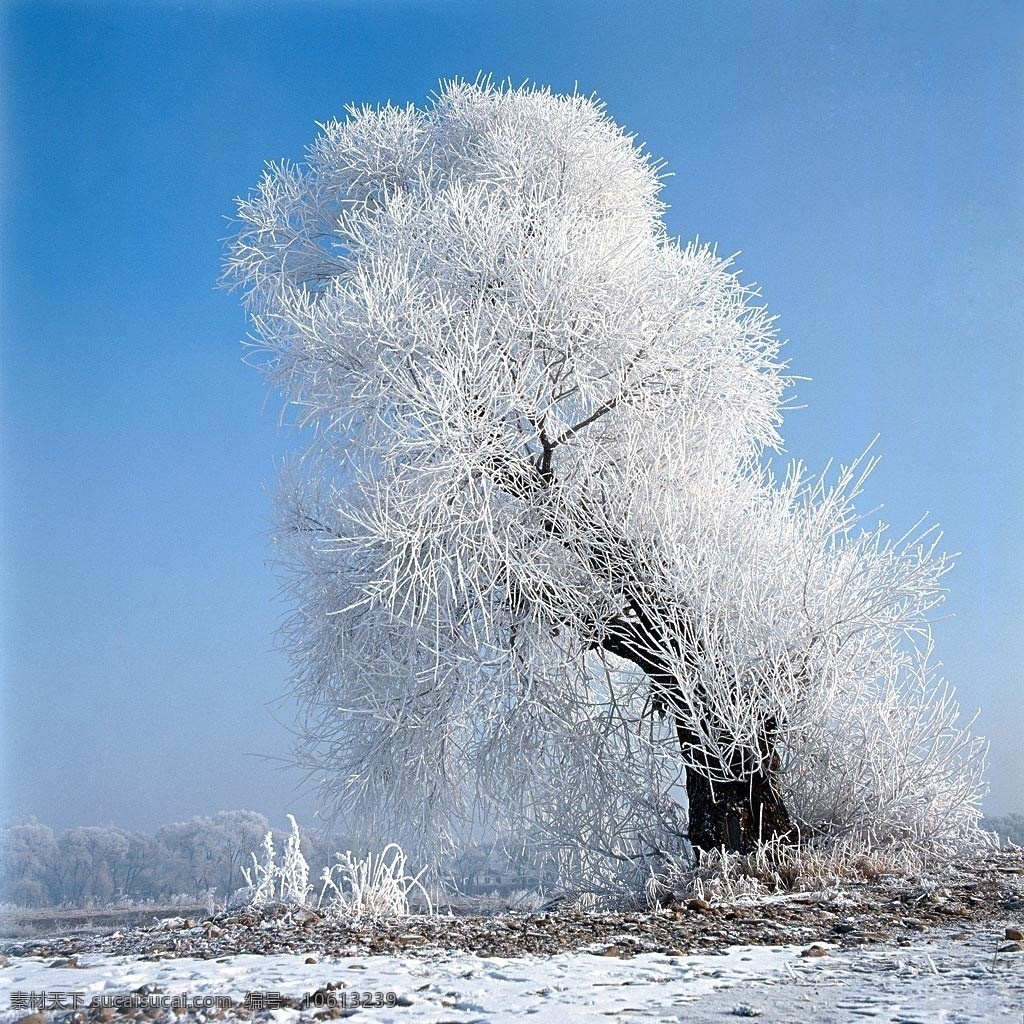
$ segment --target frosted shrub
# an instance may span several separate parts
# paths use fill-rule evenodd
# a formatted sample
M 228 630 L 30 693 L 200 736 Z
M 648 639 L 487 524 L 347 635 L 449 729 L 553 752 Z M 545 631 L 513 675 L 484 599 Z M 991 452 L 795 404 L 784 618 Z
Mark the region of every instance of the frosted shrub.
M 432 912 L 431 900 L 421 881 L 426 869 L 413 876 L 407 870 L 407 858 L 399 845 L 391 843 L 379 855 L 369 854 L 361 860 L 348 853 L 336 855 L 341 859 L 334 865 L 325 868 L 321 877 L 322 886 L 318 907 L 334 916 L 355 919 L 366 917 L 404 917 L 411 913 L 409 895 L 419 893 L 425 902 L 428 912 Z
M 271 830 L 266 833 L 263 845 L 263 864 L 258 860 L 255 853 L 251 854 L 253 865 L 251 869 L 242 866 L 241 871 L 250 890 L 250 905 L 258 908 L 273 902 L 278 902 L 303 906 L 307 905 L 312 889 L 308 882 L 309 870 L 308 865 L 301 851 L 301 839 L 296 819 L 288 814 L 291 828 L 280 863 L 278 863 Z

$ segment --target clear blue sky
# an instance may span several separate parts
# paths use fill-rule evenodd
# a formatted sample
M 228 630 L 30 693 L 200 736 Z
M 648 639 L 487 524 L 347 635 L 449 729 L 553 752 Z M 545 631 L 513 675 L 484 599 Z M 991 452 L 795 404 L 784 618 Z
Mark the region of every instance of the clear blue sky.
M 784 427 L 789 452 L 815 466 L 857 455 L 878 432 L 883 461 L 863 502 L 902 528 L 927 511 L 944 526 L 946 547 L 963 553 L 950 579 L 952 619 L 937 626 L 939 657 L 992 744 L 991 811 L 1024 810 L 1024 647 L 1022 259 L 1024 236 L 1024 14 L 1018 2 L 671 2 L 558 4 L 500 2 L 8 3 L 2 13 L 2 572 L 2 813 L 33 814 L 54 825 L 108 822 L 143 828 L 228 807 L 313 813 L 291 793 L 297 778 L 246 752 L 284 755 L 290 739 L 267 705 L 286 691 L 286 665 L 271 643 L 277 617 L 265 488 L 284 445 L 257 374 L 240 363 L 246 326 L 235 298 L 215 289 L 232 200 L 256 182 L 265 159 L 301 158 L 318 122 L 340 114 L 346 102 L 423 102 L 440 78 L 485 72 L 595 93 L 675 172 L 666 189 L 672 233 L 718 241 L 778 315 L 794 372 L 810 377 Z

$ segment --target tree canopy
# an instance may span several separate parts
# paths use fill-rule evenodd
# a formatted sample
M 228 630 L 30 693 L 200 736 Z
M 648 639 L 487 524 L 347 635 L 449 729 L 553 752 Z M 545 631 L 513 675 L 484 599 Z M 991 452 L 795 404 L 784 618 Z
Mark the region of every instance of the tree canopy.
M 575 879 L 618 876 L 686 844 L 748 849 L 771 836 L 933 849 L 965 840 L 978 818 L 984 745 L 961 727 L 951 689 L 933 673 L 929 624 L 949 565 L 927 527 L 893 539 L 884 525 L 865 526 L 852 506 L 870 459 L 813 479 L 797 464 L 779 481 L 766 470 L 765 452 L 776 448 L 789 384 L 772 318 L 713 246 L 672 240 L 664 227 L 660 167 L 588 97 L 453 81 L 425 108 L 350 108 L 348 118 L 324 125 L 302 165 L 270 165 L 254 194 L 241 200 L 225 278 L 241 288 L 254 329 L 251 357 L 278 391 L 304 442 L 282 476 L 277 533 L 291 613 L 282 630 L 303 715 L 298 752 L 337 809 L 355 812 L 386 836 L 435 851 L 490 828 L 521 842 L 554 845 Z

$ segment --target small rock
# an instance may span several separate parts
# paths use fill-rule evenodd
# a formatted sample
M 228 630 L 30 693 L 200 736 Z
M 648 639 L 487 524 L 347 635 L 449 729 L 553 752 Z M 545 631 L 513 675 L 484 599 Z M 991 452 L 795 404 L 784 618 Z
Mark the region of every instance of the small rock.
M 621 958 L 624 954 L 624 950 L 619 945 L 611 945 L 606 947 L 602 950 L 596 951 L 596 955 L 606 957 L 616 957 Z
M 998 947 L 998 953 L 1024 952 L 1024 943 L 1020 942 L 1006 942 Z
M 805 958 L 820 957 L 831 955 L 829 949 L 820 943 L 815 943 L 800 952 L 800 956 Z
M 1024 932 L 1021 928 L 1012 926 L 1005 929 L 1005 937 L 1007 940 L 1018 941 L 1024 941 Z
M 711 910 L 711 904 L 702 898 L 698 897 L 695 897 L 687 900 L 686 905 L 687 909 L 696 912 L 706 912 Z
M 10 961 L 8 957 L 0 953 L 0 968 L 6 967 L 10 965 Z
M 309 927 L 321 923 L 323 918 L 314 911 L 308 908 L 301 908 L 293 913 L 293 921 L 298 924 L 304 927 Z
M 68 958 L 59 958 L 53 961 L 49 965 L 50 968 L 78 968 L 79 965 L 77 957 L 72 957 Z
M 318 962 L 316 958 L 312 956 L 306 957 L 304 962 L 307 964 L 315 964 Z

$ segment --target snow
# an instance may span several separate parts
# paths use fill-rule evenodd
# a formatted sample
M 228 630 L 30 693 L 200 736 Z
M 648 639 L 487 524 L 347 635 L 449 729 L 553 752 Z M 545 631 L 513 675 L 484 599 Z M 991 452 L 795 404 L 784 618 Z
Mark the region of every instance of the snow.
M 826 956 L 803 957 L 799 946 L 731 947 L 725 955 L 640 955 L 627 960 L 584 952 L 545 957 L 487 958 L 448 950 L 416 956 L 376 956 L 320 959 L 315 953 L 228 956 L 215 961 L 188 958 L 148 961 L 132 957 L 83 954 L 78 968 L 50 967 L 51 960 L 15 957 L 0 973 L 0 1024 L 16 1021 L 30 1011 L 11 1006 L 13 993 L 79 992 L 90 998 L 128 993 L 144 985 L 155 985 L 167 995 L 244 997 L 250 992 L 302 997 L 332 983 L 345 983 L 334 994 L 393 993 L 408 1005 L 363 1008 L 356 1017 L 368 1016 L 376 1024 L 424 1024 L 434 1022 L 507 1024 L 529 1018 L 566 1024 L 588 1021 L 653 1022 L 685 1020 L 691 1024 L 758 1016 L 773 1022 L 835 1022 L 868 1019 L 895 1024 L 1021 1021 L 1024 1011 L 1024 958 L 1019 954 L 994 954 L 992 944 L 977 937 L 969 941 L 940 938 L 910 946 L 830 951 Z M 272 1012 L 274 1024 L 295 1024 L 301 1012 L 283 1007 Z

